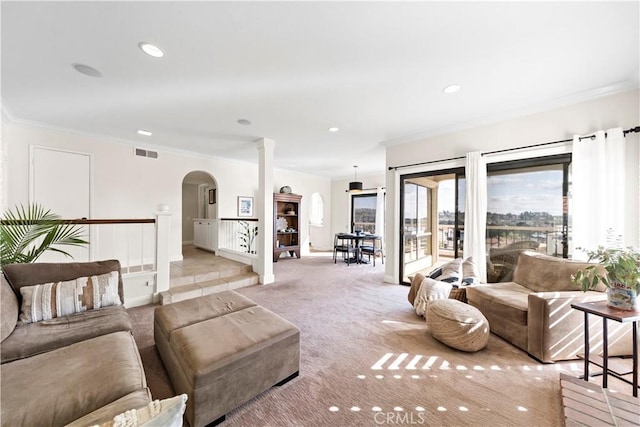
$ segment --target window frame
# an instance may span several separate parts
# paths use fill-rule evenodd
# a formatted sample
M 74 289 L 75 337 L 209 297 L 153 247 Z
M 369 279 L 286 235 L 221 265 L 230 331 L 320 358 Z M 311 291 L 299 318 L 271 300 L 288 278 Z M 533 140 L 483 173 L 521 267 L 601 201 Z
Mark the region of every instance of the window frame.
M 519 169 L 555 165 L 562 165 L 563 176 L 562 189 L 563 208 L 562 219 L 562 237 L 561 241 L 562 245 L 562 258 L 569 258 L 569 246 L 568 241 L 569 237 L 569 226 L 568 197 L 570 182 L 569 170 L 572 158 L 572 153 L 559 154 L 537 157 L 487 163 L 487 178 L 493 172 L 517 171 Z

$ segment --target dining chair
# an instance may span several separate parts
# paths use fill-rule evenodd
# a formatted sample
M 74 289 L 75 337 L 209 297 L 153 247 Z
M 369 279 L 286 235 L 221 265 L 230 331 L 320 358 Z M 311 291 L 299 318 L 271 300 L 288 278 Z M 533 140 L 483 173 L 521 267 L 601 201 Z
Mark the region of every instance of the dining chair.
M 359 248 L 361 255 L 367 255 L 369 261 L 371 261 L 371 257 L 373 256 L 373 265 L 375 268 L 375 263 L 377 254 L 380 253 L 381 255 L 382 264 L 384 264 L 384 252 L 382 246 L 382 240 L 380 236 L 371 236 L 363 239 L 362 243 Z
M 345 259 L 348 266 L 351 262 L 352 257 L 351 255 L 352 253 L 355 260 L 356 256 L 356 249 L 352 243 L 352 240 L 346 236 L 340 233 L 336 233 L 334 237 L 334 242 L 333 255 L 334 265 L 337 261 L 337 256 L 338 252 L 343 253 L 343 259 Z

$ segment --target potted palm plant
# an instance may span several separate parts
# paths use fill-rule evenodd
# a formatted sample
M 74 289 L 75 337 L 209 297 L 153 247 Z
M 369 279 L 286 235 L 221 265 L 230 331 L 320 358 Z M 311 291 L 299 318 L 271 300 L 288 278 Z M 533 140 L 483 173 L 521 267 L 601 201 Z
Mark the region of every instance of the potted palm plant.
M 20 205 L 6 212 L 0 221 L 0 267 L 5 264 L 34 262 L 46 251 L 54 251 L 69 257 L 73 257 L 69 253 L 61 249 L 60 246 L 81 246 L 89 243 L 83 239 L 83 230 L 78 226 L 66 223 L 57 215 L 35 203 L 26 206 Z
M 587 267 L 572 276 L 572 282 L 581 287 L 583 292 L 595 288 L 600 282 L 607 287 L 608 305 L 614 307 L 631 311 L 637 307 L 637 296 L 640 291 L 640 252 L 636 249 L 629 247 L 623 249 L 615 248 L 605 248 L 600 245 L 596 251 L 586 251 L 589 261 L 596 261 L 603 266 L 606 271 L 606 275 L 598 271 L 595 265 Z

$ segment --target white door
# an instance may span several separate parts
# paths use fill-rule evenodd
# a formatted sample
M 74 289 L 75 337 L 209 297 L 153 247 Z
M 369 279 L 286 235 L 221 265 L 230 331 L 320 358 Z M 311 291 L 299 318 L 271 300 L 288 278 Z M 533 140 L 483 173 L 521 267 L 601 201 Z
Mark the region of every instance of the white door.
M 40 147 L 32 147 L 31 154 L 31 193 L 30 200 L 59 215 L 64 219 L 72 219 L 91 218 L 90 194 L 91 190 L 91 158 L 89 154 L 72 152 Z M 90 260 L 89 247 L 63 247 L 62 249 L 71 254 L 74 261 L 86 261 Z M 37 260 L 43 262 L 70 261 L 69 258 L 53 253 L 46 253 Z M 85 226 L 85 240 L 90 240 L 89 227 Z

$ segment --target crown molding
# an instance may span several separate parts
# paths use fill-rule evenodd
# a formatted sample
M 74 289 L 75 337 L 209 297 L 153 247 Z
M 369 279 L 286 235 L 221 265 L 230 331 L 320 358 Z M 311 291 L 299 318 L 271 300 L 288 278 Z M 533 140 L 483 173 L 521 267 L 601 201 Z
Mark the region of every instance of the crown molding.
M 127 146 L 135 148 L 149 149 L 162 153 L 166 153 L 190 157 L 217 160 L 221 159 L 234 161 L 235 162 L 255 165 L 257 162 L 244 161 L 236 159 L 201 153 L 194 151 L 178 149 L 161 145 L 145 142 L 143 142 L 96 133 L 89 132 L 58 126 L 36 121 L 20 119 L 9 113 L 7 109 L 3 105 L 2 110 L 3 120 L 6 116 L 6 122 L 17 126 L 33 128 L 71 134 L 83 137 L 97 139 L 102 142 Z
M 8 108 L 4 104 L 0 104 L 0 117 L 4 122 L 9 123 L 15 123 L 16 121 L 15 117 Z
M 489 115 L 465 122 L 450 125 L 411 134 L 402 137 L 386 140 L 379 143 L 379 144 L 386 147 L 414 142 L 434 137 L 499 123 L 505 121 L 552 110 L 630 91 L 640 89 L 640 81 L 637 79 L 630 79 L 625 81 L 619 82 L 603 87 L 570 95 L 565 97 L 557 98 L 544 102 L 533 105 L 516 107 L 509 110 Z

